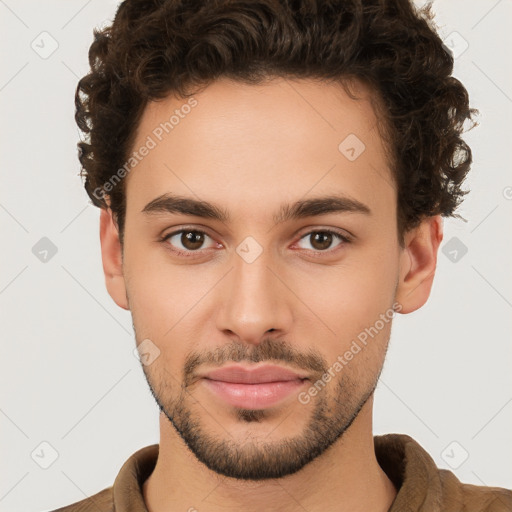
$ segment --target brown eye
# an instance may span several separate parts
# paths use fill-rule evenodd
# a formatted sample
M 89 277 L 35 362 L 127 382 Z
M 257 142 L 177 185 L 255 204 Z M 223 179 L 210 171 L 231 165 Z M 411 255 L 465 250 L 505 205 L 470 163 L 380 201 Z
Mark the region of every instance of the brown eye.
M 204 242 L 204 234 L 200 232 L 192 231 L 185 231 L 181 233 L 180 241 L 185 248 L 189 250 L 195 250 L 199 249 Z
M 311 239 L 313 247 L 318 250 L 325 250 L 329 248 L 332 243 L 333 235 L 329 233 L 318 232 L 313 234 Z
M 311 250 L 315 251 L 324 252 L 333 249 L 333 243 L 337 238 L 340 242 L 334 246 L 334 248 L 345 243 L 349 243 L 349 239 L 339 233 L 329 230 L 319 230 L 310 232 L 301 238 L 301 241 L 306 240 L 310 241 Z
M 165 236 L 161 241 L 171 246 L 172 250 L 179 254 L 188 255 L 187 253 L 201 252 L 200 249 L 204 249 L 206 238 L 210 238 L 207 234 L 201 231 L 188 229 L 181 229 L 183 230 L 176 231 Z

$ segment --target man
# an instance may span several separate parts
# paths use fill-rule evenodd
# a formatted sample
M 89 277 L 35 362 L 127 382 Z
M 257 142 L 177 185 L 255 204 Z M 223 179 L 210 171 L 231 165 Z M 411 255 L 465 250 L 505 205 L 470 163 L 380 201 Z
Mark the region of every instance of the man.
M 127 0 L 120 5 L 112 26 L 96 33 L 90 52 L 91 72 L 80 81 L 76 93 L 77 123 L 89 138 L 79 144 L 86 191 L 100 209 L 101 250 L 107 290 L 117 305 L 131 312 L 143 369 L 160 411 L 160 444 L 141 449 L 126 462 L 112 486 L 62 511 L 334 511 L 512 511 L 511 490 L 463 484 L 451 472 L 438 469 L 423 447 L 407 435 L 372 436 L 373 394 L 381 372 L 396 313 L 408 314 L 423 306 L 430 295 L 442 233 L 442 216 L 453 216 L 465 192 L 460 189 L 471 163 L 471 150 L 461 138 L 463 124 L 474 116 L 464 87 L 451 75 L 454 61 L 435 32 L 429 7 L 418 13 L 407 0 L 192 2 Z

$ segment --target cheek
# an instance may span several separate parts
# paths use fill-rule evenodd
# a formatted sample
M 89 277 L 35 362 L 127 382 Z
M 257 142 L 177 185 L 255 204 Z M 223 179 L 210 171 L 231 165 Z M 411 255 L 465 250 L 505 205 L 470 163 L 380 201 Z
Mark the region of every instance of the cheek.
M 392 306 L 394 301 L 395 279 L 395 269 L 390 261 L 380 258 L 380 265 L 372 264 L 368 261 L 360 261 L 356 264 L 348 263 L 336 267 L 324 268 L 315 275 L 306 277 L 302 283 L 296 280 L 297 295 L 302 298 L 306 308 L 302 307 L 303 315 L 307 315 L 308 321 L 303 324 L 306 330 L 303 335 L 306 340 L 323 339 L 323 351 L 330 366 L 341 357 L 343 366 L 356 373 L 360 371 L 374 373 L 380 367 L 389 338 L 393 313 Z
M 132 312 L 147 319 L 159 319 L 159 323 L 164 322 L 167 326 L 171 325 L 187 311 L 207 291 L 208 281 L 205 281 L 203 273 L 197 271 L 198 266 L 179 265 L 172 262 L 163 247 L 141 244 L 137 246 L 126 246 L 124 265 L 125 279 Z
M 372 324 L 392 305 L 395 289 L 397 269 L 390 264 L 380 264 L 359 260 L 357 262 L 348 261 L 336 266 L 313 269 L 315 272 L 303 273 L 301 279 L 290 280 L 293 284 L 293 288 L 306 306 L 315 314 L 314 321 L 317 328 L 322 324 L 321 319 L 337 335 L 344 336 Z
M 210 271 L 199 271 L 190 266 L 173 266 L 169 263 L 154 265 L 146 264 L 139 255 L 132 253 L 126 260 L 126 269 L 125 274 L 130 307 L 138 342 L 148 338 L 156 344 L 160 351 L 159 363 L 155 368 L 156 375 L 165 375 L 165 369 L 180 379 L 184 360 L 190 350 L 200 350 L 197 344 L 203 337 L 200 333 L 205 324 L 197 321 L 197 316 L 201 311 L 201 301 L 218 280 L 218 276 Z

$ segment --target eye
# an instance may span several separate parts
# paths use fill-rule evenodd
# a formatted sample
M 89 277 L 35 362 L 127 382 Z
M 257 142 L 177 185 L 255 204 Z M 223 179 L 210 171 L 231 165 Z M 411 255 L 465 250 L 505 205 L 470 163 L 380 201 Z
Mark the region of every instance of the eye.
M 170 233 L 164 236 L 160 241 L 168 243 L 173 251 L 180 255 L 189 256 L 189 253 L 199 252 L 205 242 L 205 238 L 210 238 L 205 232 L 193 229 L 184 229 Z
M 341 234 L 336 231 L 327 229 L 322 229 L 324 230 L 311 231 L 304 235 L 300 240 L 305 240 L 310 239 L 310 243 L 313 251 L 322 252 L 327 252 L 332 246 L 333 241 L 336 237 L 340 242 L 334 246 L 335 248 L 346 243 L 350 243 L 350 239 L 348 237 Z
M 203 231 L 189 228 L 190 229 L 182 229 L 168 234 L 162 237 L 160 241 L 166 244 L 176 255 L 187 257 L 194 256 L 194 253 L 201 254 L 206 248 L 204 246 L 206 239 L 212 240 L 210 236 Z M 300 248 L 317 253 L 324 253 L 333 251 L 341 245 L 352 242 L 350 238 L 336 231 L 328 229 L 322 229 L 308 232 L 300 238 L 300 241 L 306 240 L 310 238 L 311 249 L 304 247 Z M 332 248 L 334 239 L 338 239 L 339 243 Z M 211 247 L 221 245 L 213 243 Z

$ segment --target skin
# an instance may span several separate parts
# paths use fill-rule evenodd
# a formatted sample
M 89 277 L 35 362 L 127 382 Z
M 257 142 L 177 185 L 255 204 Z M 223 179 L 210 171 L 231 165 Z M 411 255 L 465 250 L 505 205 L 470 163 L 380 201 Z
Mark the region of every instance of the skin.
M 148 510 L 269 511 L 387 511 L 397 492 L 375 458 L 372 429 L 373 392 L 385 358 L 392 325 L 391 320 L 307 403 L 301 403 L 295 391 L 278 405 L 254 412 L 228 405 L 210 391 L 198 376 L 200 372 L 238 360 L 247 366 L 255 361 L 270 362 L 309 374 L 302 391 L 307 391 L 349 347 L 359 334 L 395 307 L 401 315 L 413 312 L 428 301 L 442 235 L 442 218 L 429 217 L 405 235 L 405 249 L 398 245 L 396 217 L 397 193 L 368 89 L 358 83 L 359 101 L 350 98 L 340 86 L 323 82 L 277 79 L 255 86 L 220 79 L 194 96 L 198 103 L 126 177 L 127 206 L 124 247 L 120 245 L 117 227 L 109 209 L 101 210 L 100 231 L 103 265 L 108 292 L 120 307 L 131 311 L 137 344 L 148 338 L 160 351 L 158 358 L 142 368 L 160 408 L 160 451 L 156 467 L 142 488 Z M 282 204 L 335 193 L 346 194 L 370 207 L 371 216 L 356 212 L 330 213 L 276 224 L 272 218 Z M 144 205 L 166 192 L 214 203 L 231 214 L 229 222 L 175 213 L 143 214 Z M 154 129 L 187 101 L 172 96 L 146 106 L 133 148 L 140 148 Z M 365 143 L 365 150 L 352 162 L 337 147 L 351 133 Z M 235 250 L 250 235 L 264 251 L 250 264 Z M 164 242 L 162 236 L 189 227 L 207 234 L 195 247 L 178 235 Z M 315 242 L 314 234 L 328 228 L 353 235 L 350 244 L 336 238 Z M 177 255 L 170 248 L 189 252 L 191 257 Z

